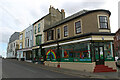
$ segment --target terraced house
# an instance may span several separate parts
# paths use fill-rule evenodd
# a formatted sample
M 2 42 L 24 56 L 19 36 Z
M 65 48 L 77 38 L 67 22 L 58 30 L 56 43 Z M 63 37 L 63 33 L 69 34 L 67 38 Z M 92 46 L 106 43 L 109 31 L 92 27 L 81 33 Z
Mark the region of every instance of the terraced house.
M 25 54 L 24 50 L 25 46 L 25 30 L 24 30 L 20 32 L 19 37 L 19 49 L 17 51 L 17 59 L 20 60 L 25 60 Z
M 115 35 L 114 40 L 114 48 L 116 56 L 120 57 L 120 28 L 119 28 Z
M 17 54 L 17 50 L 19 49 L 19 32 L 16 32 L 14 33 L 10 36 L 8 45 L 7 50 L 7 58 L 16 58 Z
M 40 45 L 44 43 L 44 39 L 45 35 L 44 37 L 44 32 L 43 32 L 45 28 L 46 27 L 55 23 L 56 22 L 61 20 L 65 18 L 65 14 L 63 10 L 61 10 L 61 12 L 57 9 L 53 8 L 55 7 L 50 6 L 49 11 L 49 13 L 34 23 L 33 24 L 33 31 L 34 29 L 33 36 L 33 45 L 32 50 L 33 58 L 33 62 L 34 60 L 38 61 L 39 58 L 43 57 L 42 51 L 41 50 Z
M 41 45 L 42 51 L 44 52 L 44 56 L 46 60 L 44 63 L 45 63 L 45 65 L 57 67 L 72 69 L 84 71 L 95 72 L 99 72 L 116 71 L 116 67 L 114 59 L 113 46 L 114 33 L 111 33 L 110 22 L 109 17 L 110 19 L 111 12 L 107 10 L 100 9 L 98 10 L 83 10 L 64 19 L 56 23 L 51 25 L 44 28 L 44 44 Z M 107 69 L 106 67 L 107 65 Z

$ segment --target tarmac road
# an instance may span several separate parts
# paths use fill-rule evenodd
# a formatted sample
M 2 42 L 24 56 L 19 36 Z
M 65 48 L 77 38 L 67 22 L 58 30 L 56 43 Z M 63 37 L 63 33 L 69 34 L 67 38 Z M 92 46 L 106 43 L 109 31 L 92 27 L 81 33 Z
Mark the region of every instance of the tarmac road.
M 82 76 L 84 77 L 80 76 L 70 75 L 69 73 L 65 74 L 64 71 L 64 69 L 58 69 L 57 67 L 57 70 L 61 70 L 61 73 L 60 73 L 57 71 L 51 71 L 52 68 L 48 67 L 47 66 L 45 70 L 44 67 L 45 67 L 43 64 L 41 68 L 40 65 L 32 64 L 34 63 L 29 63 L 21 61 L 14 60 L 10 59 L 5 59 L 1 60 L 2 62 L 2 77 L 3 79 L 1 80 L 8 80 L 6 79 L 11 80 L 18 80 L 16 79 L 21 78 L 21 80 L 29 80 L 27 79 L 32 80 L 37 80 L 35 79 L 39 80 L 43 80 L 40 78 L 47 78 L 47 80 L 49 79 L 50 80 L 111 80 L 109 79 L 104 79 L 96 78 L 98 79 L 94 78 L 90 78 L 86 76 Z M 10 78 L 14 78 L 15 79 L 10 79 Z M 100 77 L 102 76 L 97 76 Z M 68 71 L 67 69 L 66 71 Z M 81 72 L 80 74 L 82 74 Z M 85 74 L 87 74 L 86 72 Z M 113 80 L 115 80 L 114 78 Z M 69 71 L 70 73 L 70 70 Z M 24 78 L 26 79 L 23 79 Z

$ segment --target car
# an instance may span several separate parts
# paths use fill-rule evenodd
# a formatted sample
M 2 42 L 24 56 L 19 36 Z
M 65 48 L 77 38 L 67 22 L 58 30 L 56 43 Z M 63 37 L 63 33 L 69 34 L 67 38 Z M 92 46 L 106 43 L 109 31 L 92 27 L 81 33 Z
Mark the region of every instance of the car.
M 115 60 L 116 64 L 117 62 L 118 57 L 116 55 Z
M 2 58 L 1 54 L 0 57 L 1 58 Z
M 117 60 L 116 64 L 119 68 L 120 66 L 120 56 Z

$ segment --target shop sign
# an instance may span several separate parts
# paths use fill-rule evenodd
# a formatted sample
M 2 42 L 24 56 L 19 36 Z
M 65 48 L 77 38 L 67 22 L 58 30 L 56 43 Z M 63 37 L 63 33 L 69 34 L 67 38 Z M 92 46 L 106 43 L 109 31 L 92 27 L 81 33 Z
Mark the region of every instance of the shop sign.
M 91 59 L 80 59 L 80 61 L 91 61 Z

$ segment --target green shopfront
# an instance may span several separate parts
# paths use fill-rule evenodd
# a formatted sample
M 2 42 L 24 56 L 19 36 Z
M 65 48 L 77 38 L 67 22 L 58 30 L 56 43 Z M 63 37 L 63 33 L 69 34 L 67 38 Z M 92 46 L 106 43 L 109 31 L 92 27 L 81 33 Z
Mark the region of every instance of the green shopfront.
M 45 55 L 46 61 L 59 62 L 76 62 L 85 63 L 89 63 L 96 62 L 97 66 L 99 64 L 104 64 L 104 61 L 114 61 L 113 53 L 112 42 L 98 42 L 84 41 L 86 42 L 71 43 L 73 44 L 59 45 L 55 46 L 46 48 L 44 49 L 45 53 Z
M 105 33 L 107 34 L 88 34 L 84 36 L 81 37 L 81 36 L 70 38 L 65 39 L 51 42 L 43 44 L 42 47 L 42 51 L 44 55 L 45 60 L 44 63 L 47 66 L 59 67 L 64 68 L 77 70 L 90 72 L 94 72 L 96 70 L 96 66 L 106 66 L 110 67 L 114 69 L 116 69 L 115 59 L 114 57 L 113 44 L 113 40 L 114 34 L 109 33 L 111 34 Z

